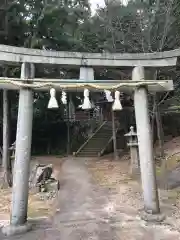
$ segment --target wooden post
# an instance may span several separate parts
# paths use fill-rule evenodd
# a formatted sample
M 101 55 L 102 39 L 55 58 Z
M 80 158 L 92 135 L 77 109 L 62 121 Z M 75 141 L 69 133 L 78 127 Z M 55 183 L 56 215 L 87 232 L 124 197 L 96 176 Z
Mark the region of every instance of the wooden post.
M 115 119 L 114 111 L 112 109 L 112 128 L 113 142 L 113 146 L 114 156 L 114 160 L 118 160 L 118 156 L 117 145 L 116 130 Z
M 9 128 L 10 120 L 10 113 L 9 115 L 10 110 L 9 103 L 8 94 L 8 90 L 3 90 L 3 146 L 2 163 L 4 175 L 4 186 L 8 185 L 10 188 L 12 185 L 11 163 L 10 154 L 10 149 L 9 151 L 10 143 L 10 126 Z

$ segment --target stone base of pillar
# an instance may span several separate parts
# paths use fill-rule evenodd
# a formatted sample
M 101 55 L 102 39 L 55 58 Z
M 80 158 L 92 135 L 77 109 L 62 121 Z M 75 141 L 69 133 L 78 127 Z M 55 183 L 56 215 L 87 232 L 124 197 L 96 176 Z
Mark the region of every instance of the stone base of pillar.
M 7 236 L 12 236 L 16 235 L 23 234 L 31 230 L 32 230 L 32 224 L 31 224 L 27 222 L 23 225 L 9 225 L 2 228 L 2 233 Z
M 163 222 L 165 219 L 166 218 L 164 214 L 160 213 L 154 214 L 150 212 L 147 212 L 143 210 L 141 212 L 140 210 L 140 215 L 141 219 L 147 222 L 157 222 L 155 223 L 159 222 Z

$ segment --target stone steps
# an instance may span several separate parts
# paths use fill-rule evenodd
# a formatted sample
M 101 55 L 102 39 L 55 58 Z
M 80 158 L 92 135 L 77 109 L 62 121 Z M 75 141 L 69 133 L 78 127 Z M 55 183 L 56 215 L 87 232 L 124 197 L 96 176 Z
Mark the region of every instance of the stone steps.
M 86 144 L 76 156 L 81 157 L 98 157 L 101 152 L 107 144 L 112 136 L 112 123 L 110 122 L 106 122 L 93 137 L 89 139 L 88 143 Z

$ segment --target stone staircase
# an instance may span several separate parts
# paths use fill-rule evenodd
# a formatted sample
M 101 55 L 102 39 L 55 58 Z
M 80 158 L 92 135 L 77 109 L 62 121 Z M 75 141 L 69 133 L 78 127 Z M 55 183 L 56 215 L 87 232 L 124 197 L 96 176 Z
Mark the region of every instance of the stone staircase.
M 83 145 L 79 148 L 77 152 L 74 153 L 75 156 L 80 157 L 95 157 L 102 156 L 106 149 L 112 141 L 112 122 L 110 121 L 104 121 L 101 125 Z

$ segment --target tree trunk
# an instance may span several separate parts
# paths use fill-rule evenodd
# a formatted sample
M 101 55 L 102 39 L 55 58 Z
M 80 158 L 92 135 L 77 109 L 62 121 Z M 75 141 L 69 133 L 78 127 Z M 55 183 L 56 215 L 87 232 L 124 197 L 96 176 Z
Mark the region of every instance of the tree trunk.
M 151 122 L 152 136 L 153 145 L 154 147 L 155 137 L 154 135 L 155 131 L 155 115 L 154 110 L 153 113 L 153 114 L 151 118 Z M 153 110 L 155 109 L 154 106 L 155 108 L 155 104 L 153 104 Z
M 0 165 L 2 165 L 2 154 L 3 152 L 2 147 L 0 147 Z
M 153 118 L 156 118 L 151 120 L 155 121 L 153 120 L 155 120 L 157 128 L 157 132 L 158 142 L 160 153 L 160 157 L 164 157 L 164 134 L 162 124 L 160 112 L 158 103 L 158 99 L 159 99 L 157 94 L 155 94 L 154 99 L 153 108 L 154 114 Z M 151 70 L 148 74 L 149 79 L 151 79 L 156 80 L 158 76 L 158 71 L 156 70 L 153 71 L 152 68 Z
M 67 120 L 66 118 L 67 132 L 67 157 L 70 153 L 70 123 L 69 116 L 70 118 L 69 114 L 70 116 L 69 111 L 70 111 L 69 106 L 70 108 L 69 104 L 69 100 L 68 103 L 66 105 L 66 112 Z
M 10 108 L 8 96 L 8 92 L 7 90 L 3 90 L 3 146 L 2 163 L 4 179 L 3 187 L 7 186 L 11 187 L 12 185 L 12 169 L 10 155 L 10 148 L 9 150 L 10 144 Z
M 156 97 L 155 102 L 155 114 L 157 129 L 158 142 L 160 153 L 160 157 L 164 157 L 164 134 L 163 130 L 161 117 L 159 108 L 158 103 L 157 99 L 158 100 L 157 95 L 156 94 L 155 99 Z

